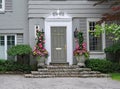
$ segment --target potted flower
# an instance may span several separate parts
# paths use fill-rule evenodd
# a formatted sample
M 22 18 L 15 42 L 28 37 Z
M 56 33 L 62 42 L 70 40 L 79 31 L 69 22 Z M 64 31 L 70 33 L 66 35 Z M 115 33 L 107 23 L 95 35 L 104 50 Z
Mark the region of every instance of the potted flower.
M 75 49 L 73 53 L 77 60 L 77 65 L 82 66 L 80 67 L 85 67 L 85 61 L 89 56 L 89 52 L 87 50 L 86 43 L 82 41 L 84 41 L 83 34 L 82 32 L 77 32 L 77 34 L 75 38 L 76 45 Z
M 37 56 L 38 66 L 41 66 L 45 65 L 45 61 L 47 60 L 44 60 L 48 57 L 48 53 L 44 46 L 45 43 L 44 38 L 44 32 L 37 30 L 36 31 L 37 38 L 36 39 L 37 41 L 35 47 L 34 45 L 33 54 L 35 56 Z

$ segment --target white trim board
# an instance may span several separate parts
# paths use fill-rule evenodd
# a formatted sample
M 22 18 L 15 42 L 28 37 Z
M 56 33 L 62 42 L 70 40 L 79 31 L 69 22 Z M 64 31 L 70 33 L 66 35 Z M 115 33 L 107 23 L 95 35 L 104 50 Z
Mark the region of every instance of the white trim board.
M 66 28 L 66 34 L 67 38 L 66 36 L 67 41 L 67 45 L 66 43 L 67 47 L 67 61 L 69 64 L 70 65 L 74 64 L 73 63 L 73 45 L 72 38 L 73 40 L 72 31 L 72 19 L 70 18 L 65 18 L 67 19 L 63 18 L 64 19 L 60 18 L 50 18 L 52 19 L 49 18 L 45 19 L 45 43 L 46 41 L 45 46 L 49 54 L 47 62 L 48 66 L 49 65 L 51 61 L 51 33 L 50 28 L 53 26 L 65 26 Z

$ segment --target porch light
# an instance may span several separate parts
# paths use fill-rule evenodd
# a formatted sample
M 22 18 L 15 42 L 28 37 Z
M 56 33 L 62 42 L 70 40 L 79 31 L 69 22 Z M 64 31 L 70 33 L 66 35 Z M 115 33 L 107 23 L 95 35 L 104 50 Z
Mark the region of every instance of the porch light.
M 44 35 L 44 30 L 42 28 L 42 32 Z
M 74 32 L 74 37 L 76 38 L 78 34 L 78 32 L 77 27 Z

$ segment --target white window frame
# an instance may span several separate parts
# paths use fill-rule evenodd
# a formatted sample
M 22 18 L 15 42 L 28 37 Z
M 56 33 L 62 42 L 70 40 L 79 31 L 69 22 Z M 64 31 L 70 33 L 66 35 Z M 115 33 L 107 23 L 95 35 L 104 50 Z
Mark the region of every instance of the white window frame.
M 105 38 L 105 33 L 102 33 L 102 51 L 97 51 L 93 52 L 95 51 L 90 51 L 89 46 L 89 22 L 96 22 L 100 20 L 99 18 L 88 18 L 87 21 L 87 50 L 91 53 L 98 53 L 96 54 L 100 53 L 104 53 L 104 50 L 106 46 L 105 47 L 106 43 Z M 103 26 L 104 26 L 104 23 L 100 24 Z
M 0 7 L 0 12 L 4 12 L 5 10 L 5 0 L 2 0 L 2 5 L 1 3 L 2 7 L 1 9 Z
M 4 43 L 5 47 L 5 60 L 7 60 L 7 55 L 8 57 L 7 50 L 7 36 L 15 36 L 15 46 L 17 43 L 17 34 L 4 34 L 6 35 L 2 34 L 1 36 L 4 36 L 5 40 L 4 38 L 5 44 Z

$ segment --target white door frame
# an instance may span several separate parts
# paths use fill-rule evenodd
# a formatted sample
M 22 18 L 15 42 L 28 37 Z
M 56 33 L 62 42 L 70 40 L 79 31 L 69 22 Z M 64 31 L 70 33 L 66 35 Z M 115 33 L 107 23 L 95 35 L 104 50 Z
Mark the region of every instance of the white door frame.
M 74 64 L 73 63 L 73 42 L 72 38 L 73 40 L 72 31 L 72 19 L 70 18 L 46 18 L 45 21 L 45 47 L 47 50 L 49 54 L 47 62 L 48 66 L 49 65 L 51 61 L 51 31 L 50 30 L 52 26 L 65 26 L 66 28 L 66 38 L 67 52 L 67 61 L 69 64 L 70 65 Z

